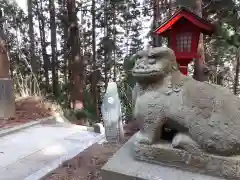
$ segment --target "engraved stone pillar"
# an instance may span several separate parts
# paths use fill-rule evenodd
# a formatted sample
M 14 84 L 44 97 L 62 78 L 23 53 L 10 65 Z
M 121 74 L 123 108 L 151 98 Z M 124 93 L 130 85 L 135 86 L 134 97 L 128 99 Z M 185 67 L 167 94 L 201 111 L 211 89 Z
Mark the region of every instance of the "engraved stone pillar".
M 0 79 L 0 119 L 7 119 L 14 116 L 15 112 L 15 101 L 13 87 L 13 83 L 11 79 Z
M 118 95 L 117 84 L 114 82 L 109 82 L 108 85 L 106 93 L 103 99 L 103 104 L 102 102 L 101 110 L 103 118 L 105 129 L 106 140 L 111 143 L 119 143 L 123 140 L 124 136 L 122 120 L 121 115 L 122 117 L 121 111 L 121 107 L 120 100 Z

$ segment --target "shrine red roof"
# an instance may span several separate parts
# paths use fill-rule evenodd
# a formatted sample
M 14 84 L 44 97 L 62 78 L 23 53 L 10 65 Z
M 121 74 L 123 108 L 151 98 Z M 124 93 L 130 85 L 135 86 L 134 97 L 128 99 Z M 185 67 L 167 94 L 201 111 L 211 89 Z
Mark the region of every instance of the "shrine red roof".
M 182 7 L 171 17 L 171 18 L 166 21 L 159 27 L 154 31 L 154 33 L 161 34 L 172 29 L 172 26 L 179 21 L 184 18 L 199 28 L 200 28 L 201 31 L 206 34 L 212 34 L 214 30 L 212 24 L 200 17 L 186 8 Z

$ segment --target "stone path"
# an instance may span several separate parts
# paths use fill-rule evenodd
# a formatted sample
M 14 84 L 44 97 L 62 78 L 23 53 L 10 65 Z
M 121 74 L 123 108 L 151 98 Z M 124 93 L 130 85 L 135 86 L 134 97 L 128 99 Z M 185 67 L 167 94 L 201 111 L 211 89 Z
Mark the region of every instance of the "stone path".
M 34 126 L 6 136 L 0 138 L 0 180 L 35 180 L 39 179 L 51 171 L 56 168 L 65 161 L 75 156 L 88 147 L 95 143 L 103 140 L 103 136 L 89 131 L 83 130 L 83 127 L 74 125 L 66 124 L 41 124 Z

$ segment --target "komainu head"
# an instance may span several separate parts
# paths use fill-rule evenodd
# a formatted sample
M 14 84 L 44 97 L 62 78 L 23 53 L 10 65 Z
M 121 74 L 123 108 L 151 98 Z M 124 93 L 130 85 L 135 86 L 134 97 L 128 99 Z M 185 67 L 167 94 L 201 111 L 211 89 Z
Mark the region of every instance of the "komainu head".
M 170 48 L 164 47 L 154 47 L 156 48 L 151 48 L 147 50 L 142 50 L 140 51 L 136 54 L 137 58 L 135 65 L 132 71 L 133 76 L 142 79 L 150 79 L 155 77 L 159 78 L 162 77 L 162 78 L 175 71 L 178 71 L 178 65 L 176 61 L 176 57 L 174 53 Z

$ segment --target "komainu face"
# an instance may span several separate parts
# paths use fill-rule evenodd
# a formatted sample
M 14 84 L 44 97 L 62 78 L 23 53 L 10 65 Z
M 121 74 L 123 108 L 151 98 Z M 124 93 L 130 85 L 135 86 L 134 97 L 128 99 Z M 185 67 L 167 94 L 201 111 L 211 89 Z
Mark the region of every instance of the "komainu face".
M 159 77 L 164 76 L 169 73 L 173 71 L 173 69 L 177 70 L 177 66 L 176 59 L 174 53 L 171 49 L 164 47 L 155 47 L 157 48 L 152 48 L 148 50 L 144 50 L 140 51 L 136 54 L 137 58 L 137 60 L 134 67 L 132 71 L 133 76 L 141 78 L 152 77 Z

